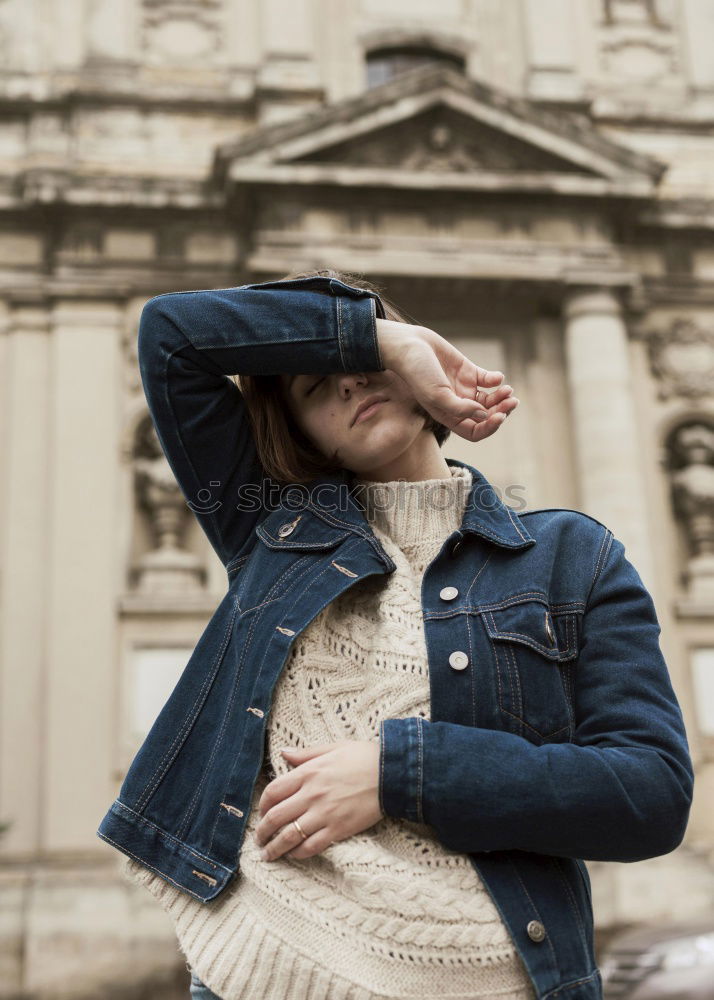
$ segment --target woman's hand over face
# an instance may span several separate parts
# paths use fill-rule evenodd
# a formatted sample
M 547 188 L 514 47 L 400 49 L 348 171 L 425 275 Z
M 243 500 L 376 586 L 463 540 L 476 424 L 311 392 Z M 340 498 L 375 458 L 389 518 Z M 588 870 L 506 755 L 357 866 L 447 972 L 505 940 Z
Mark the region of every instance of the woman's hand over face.
M 459 436 L 471 441 L 482 440 L 495 432 L 519 403 L 510 386 L 500 384 L 504 377 L 502 372 L 483 369 L 471 361 L 444 338 L 429 328 L 378 318 L 376 322 L 379 348 L 384 366 L 394 371 L 407 382 L 418 402 L 438 421 L 448 427 Z
M 263 791 L 258 806 L 261 818 L 255 832 L 256 842 L 267 849 L 270 862 L 283 855 L 303 859 L 320 853 L 334 842 L 345 839 L 370 827 L 383 817 L 379 803 L 379 740 L 345 740 L 284 752 L 285 759 L 296 766 L 289 773 L 281 775 L 269 783 Z M 295 818 L 308 836 L 303 841 L 293 822 Z

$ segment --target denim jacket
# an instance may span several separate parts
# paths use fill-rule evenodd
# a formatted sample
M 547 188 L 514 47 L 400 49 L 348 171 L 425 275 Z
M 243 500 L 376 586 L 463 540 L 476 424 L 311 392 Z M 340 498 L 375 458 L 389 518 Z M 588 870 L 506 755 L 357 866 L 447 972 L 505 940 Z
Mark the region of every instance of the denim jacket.
M 468 854 L 507 925 L 540 999 L 602 997 L 601 979 L 594 956 L 592 899 L 585 859 L 631 862 L 672 852 L 684 838 L 695 781 L 683 719 L 659 643 L 660 628 L 651 597 L 612 531 L 590 516 L 567 508 L 515 511 L 503 503 L 478 468 L 447 458 L 448 465 L 467 465 L 474 479 L 460 528 L 448 536 L 424 573 L 421 591 L 431 697 L 431 716 L 380 719 L 379 798 L 386 815 L 429 824 L 444 847 Z M 360 580 L 396 569 L 368 525 L 346 469 L 282 491 L 262 474 L 243 397 L 229 374 L 372 372 L 384 370 L 376 336 L 376 317 L 386 316 L 378 294 L 320 276 L 158 295 L 145 303 L 138 326 L 138 358 L 144 390 L 162 448 L 189 505 L 226 569 L 227 590 L 142 745 L 96 834 L 185 893 L 210 905 L 237 874 L 253 788 L 261 766 L 271 698 L 292 642 L 325 606 Z

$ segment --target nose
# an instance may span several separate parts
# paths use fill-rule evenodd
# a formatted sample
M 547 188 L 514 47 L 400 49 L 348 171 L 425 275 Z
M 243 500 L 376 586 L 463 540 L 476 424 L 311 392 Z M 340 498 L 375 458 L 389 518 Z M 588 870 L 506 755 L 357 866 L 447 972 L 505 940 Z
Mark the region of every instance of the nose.
M 339 390 L 341 395 L 346 398 L 352 393 L 357 386 L 361 386 L 367 384 L 368 380 L 366 373 L 341 373 L 339 377 Z

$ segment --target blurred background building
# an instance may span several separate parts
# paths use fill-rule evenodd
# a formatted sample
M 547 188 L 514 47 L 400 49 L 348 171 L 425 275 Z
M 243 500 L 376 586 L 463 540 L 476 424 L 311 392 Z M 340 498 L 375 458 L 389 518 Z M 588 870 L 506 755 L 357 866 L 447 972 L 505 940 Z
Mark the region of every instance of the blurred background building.
M 481 365 L 502 370 L 522 402 L 515 417 L 493 439 L 473 446 L 452 434 L 444 453 L 476 464 L 516 508 L 573 507 L 604 521 L 621 539 L 655 600 L 672 681 L 685 715 L 696 772 L 696 794 L 686 841 L 671 855 L 634 864 L 590 863 L 599 948 L 617 928 L 696 917 L 714 905 L 714 0 L 0 0 L 0 821 L 0 997 L 178 997 L 188 974 L 169 925 L 153 898 L 118 881 L 118 856 L 94 834 L 137 748 L 179 676 L 226 585 L 225 573 L 178 491 L 148 419 L 134 351 L 138 316 L 148 297 L 170 290 L 231 286 L 273 278 L 298 268 L 333 266 L 366 276 L 417 321 L 438 331 Z

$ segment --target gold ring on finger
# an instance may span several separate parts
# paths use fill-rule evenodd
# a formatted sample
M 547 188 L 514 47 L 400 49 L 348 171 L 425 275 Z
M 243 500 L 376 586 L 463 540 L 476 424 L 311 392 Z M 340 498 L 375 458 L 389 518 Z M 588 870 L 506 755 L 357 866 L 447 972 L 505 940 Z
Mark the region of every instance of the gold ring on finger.
M 298 821 L 299 820 L 293 820 L 293 825 L 296 827 L 303 841 L 309 836 L 303 831 Z

